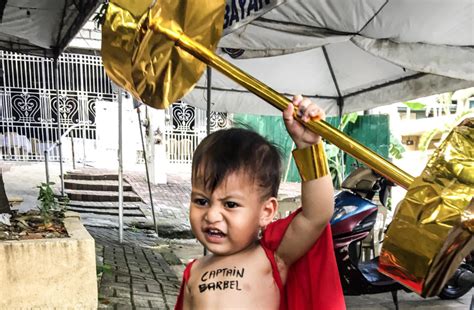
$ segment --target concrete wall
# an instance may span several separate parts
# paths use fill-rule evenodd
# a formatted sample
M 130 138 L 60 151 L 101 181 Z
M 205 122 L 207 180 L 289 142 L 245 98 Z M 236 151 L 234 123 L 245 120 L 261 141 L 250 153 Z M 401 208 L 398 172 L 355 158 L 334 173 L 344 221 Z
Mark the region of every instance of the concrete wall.
M 80 223 L 79 217 L 67 217 L 64 224 L 71 238 L 42 239 L 18 241 L 0 241 L 0 309 L 62 309 L 66 308 L 85 309 L 97 309 L 98 299 L 94 240 Z

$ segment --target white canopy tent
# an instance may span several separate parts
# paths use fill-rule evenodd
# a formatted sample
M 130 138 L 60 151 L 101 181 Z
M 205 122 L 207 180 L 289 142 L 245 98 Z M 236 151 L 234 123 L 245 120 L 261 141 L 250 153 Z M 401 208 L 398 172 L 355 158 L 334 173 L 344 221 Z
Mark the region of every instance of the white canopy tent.
M 2 0 L 0 4 L 0 50 L 5 50 L 32 55 L 53 58 L 54 78 L 54 87 L 56 91 L 56 97 L 59 99 L 58 58 L 73 38 L 93 13 L 101 1 L 97 0 L 45 0 L 41 1 L 23 0 Z M 61 182 L 61 195 L 64 195 L 64 177 L 62 162 L 62 147 L 59 138 L 56 142 L 59 150 Z M 61 113 L 57 113 L 58 135 L 61 138 Z M 0 81 L 5 73 L 0 62 Z M 60 100 L 56 100 L 58 112 Z M 49 183 L 48 174 L 46 170 L 46 178 Z
M 473 86 L 474 82 L 474 2 L 470 0 L 446 1 L 439 0 L 413 1 L 408 0 L 336 1 L 323 0 L 303 1 L 289 0 L 263 15 L 222 38 L 219 46 L 236 59 L 224 56 L 237 66 L 281 93 L 290 95 L 300 93 L 317 101 L 329 115 L 364 110 L 391 103 Z M 278 111 L 221 74 L 217 73 L 212 76 L 212 110 L 222 112 L 260 114 L 278 114 Z M 203 76 L 193 91 L 184 98 L 186 102 L 201 108 L 206 108 L 206 77 Z
M 5 0 L 0 2 L 0 49 L 27 54 L 55 58 L 59 56 L 81 28 L 87 21 L 102 1 L 98 0 L 45 0 L 41 1 L 23 0 Z

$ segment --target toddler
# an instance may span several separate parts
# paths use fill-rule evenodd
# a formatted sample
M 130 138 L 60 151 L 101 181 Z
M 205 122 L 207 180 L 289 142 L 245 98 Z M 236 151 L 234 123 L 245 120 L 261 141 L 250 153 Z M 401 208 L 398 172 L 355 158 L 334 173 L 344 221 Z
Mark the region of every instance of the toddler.
M 301 208 L 286 218 L 272 222 L 278 210 L 277 195 L 281 176 L 280 171 L 281 165 L 279 153 L 275 147 L 258 134 L 247 130 L 234 128 L 215 132 L 204 139 L 194 153 L 192 168 L 192 188 L 190 210 L 190 223 L 195 236 L 211 254 L 202 257 L 188 264 L 184 273 L 179 297 L 175 309 L 345 309 L 343 296 L 333 250 L 329 221 L 333 213 L 333 188 L 320 136 L 308 130 L 293 117 L 295 107 L 302 122 L 324 118 L 324 112 L 308 99 L 296 96 L 283 113 L 286 129 L 297 146 L 293 154 L 302 178 Z

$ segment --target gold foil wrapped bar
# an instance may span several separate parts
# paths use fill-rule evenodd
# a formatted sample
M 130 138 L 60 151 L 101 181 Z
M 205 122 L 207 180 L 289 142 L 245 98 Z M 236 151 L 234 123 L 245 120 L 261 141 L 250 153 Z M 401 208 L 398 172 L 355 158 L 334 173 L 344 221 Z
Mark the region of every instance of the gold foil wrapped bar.
M 102 55 L 106 72 L 113 81 L 130 92 L 135 97 L 148 105 L 158 108 L 164 108 L 191 90 L 205 68 L 205 64 L 210 65 L 280 110 L 284 110 L 292 101 L 244 72 L 212 52 L 216 47 L 222 30 L 225 2 L 210 0 L 195 1 L 149 0 L 143 2 L 123 0 L 110 0 L 102 33 Z M 394 182 L 405 188 L 412 183 L 413 177 L 374 152 L 323 121 L 309 121 L 305 126 Z
M 323 142 L 319 143 L 303 149 L 295 149 L 292 153 L 297 167 L 302 180 L 304 182 L 322 177 L 328 175 L 329 171 L 328 164 Z
M 409 188 L 406 196 L 400 203 L 385 238 L 380 258 L 379 270 L 383 273 L 401 283 L 424 297 L 428 297 L 437 295 L 465 257 L 474 249 L 473 231 L 474 227 L 474 119 L 469 119 L 453 130 L 432 156 L 421 176 L 417 177 Z

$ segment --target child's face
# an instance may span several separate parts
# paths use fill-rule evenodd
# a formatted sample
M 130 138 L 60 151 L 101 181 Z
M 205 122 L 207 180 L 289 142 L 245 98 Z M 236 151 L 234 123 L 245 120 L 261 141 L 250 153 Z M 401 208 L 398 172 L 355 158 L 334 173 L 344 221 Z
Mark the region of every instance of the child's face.
M 276 210 L 276 199 L 272 198 L 262 201 L 261 192 L 253 180 L 244 173 L 237 172 L 228 175 L 218 187 L 212 192 L 206 190 L 201 179 L 193 180 L 190 210 L 190 220 L 192 229 L 196 237 L 208 250 L 217 255 L 229 255 L 241 251 L 254 243 L 258 238 L 259 229 L 270 222 Z

